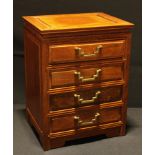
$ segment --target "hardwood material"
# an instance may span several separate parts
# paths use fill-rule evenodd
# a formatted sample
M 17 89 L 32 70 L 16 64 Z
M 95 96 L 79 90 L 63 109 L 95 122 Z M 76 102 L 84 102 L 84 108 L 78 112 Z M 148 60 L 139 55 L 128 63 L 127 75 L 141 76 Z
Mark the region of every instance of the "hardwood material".
M 65 115 L 60 117 L 56 117 L 50 118 L 51 129 L 50 131 L 51 133 L 63 131 L 74 129 L 80 129 L 84 127 L 93 126 L 97 126 L 101 124 L 106 124 L 108 123 L 121 121 L 121 108 L 115 107 L 111 108 L 107 108 L 101 109 L 96 106 L 94 107 L 88 107 L 84 109 L 77 109 L 75 113 L 67 115 L 66 113 Z M 79 121 L 75 118 L 78 117 L 79 117 Z M 95 116 L 97 116 L 98 113 L 98 117 Z M 81 121 L 81 123 L 78 122 Z M 94 122 L 93 120 L 94 118 Z M 96 120 L 95 118 L 96 117 Z
M 104 65 L 103 64 L 99 65 L 88 66 L 88 67 L 78 64 L 75 66 L 71 67 L 71 69 L 67 68 L 61 69 L 52 70 L 54 69 L 49 68 L 49 89 L 51 89 L 57 87 L 69 86 L 90 83 L 102 82 L 106 81 L 123 80 L 123 63 L 115 63 L 111 64 Z
M 25 70 L 26 88 L 26 108 L 29 107 L 29 109 L 38 123 L 39 126 L 41 126 L 41 114 L 40 116 L 41 111 L 40 109 L 41 103 L 40 99 L 41 95 L 40 80 L 40 68 L 39 70 L 40 65 L 39 63 L 40 55 L 39 57 L 40 51 L 39 44 L 37 40 L 36 40 L 27 33 L 26 33 L 24 37 L 25 41 L 25 52 L 26 50 L 24 57 L 25 55 Z M 34 74 L 31 74 L 32 73 Z M 32 75 L 29 75 L 30 74 Z M 39 108 L 36 108 L 37 107 Z
M 116 40 L 114 41 L 110 41 L 98 43 L 86 44 L 66 45 L 62 45 L 50 46 L 49 49 L 49 64 L 61 62 L 82 61 L 95 60 L 104 58 L 116 58 L 123 57 L 124 55 L 124 50 L 125 42 L 124 40 L 120 40 L 116 41 Z
M 80 14 L 75 14 L 51 15 L 33 16 L 29 16 L 23 17 L 26 21 L 32 25 L 38 30 L 42 32 L 47 31 L 51 31 L 53 32 L 63 30 L 82 29 L 87 29 L 96 28 L 94 29 L 101 28 L 110 28 L 114 27 L 118 28 L 122 26 L 129 28 L 133 26 L 133 24 L 123 20 L 117 18 L 104 13 L 82 13 Z
M 133 24 L 103 13 L 82 13 L 80 14 L 54 15 L 34 16 L 29 16 L 23 17 L 24 21 L 24 35 L 25 57 L 26 101 L 26 112 L 28 121 L 36 130 L 44 150 L 48 150 L 52 148 L 60 147 L 64 145 L 66 141 L 75 139 L 104 134 L 108 137 L 123 135 L 125 134 L 128 88 L 129 64 L 130 58 L 131 30 Z
M 86 91 L 84 90 L 73 92 L 65 93 L 53 94 L 49 94 L 49 98 L 50 110 L 59 110 L 68 108 L 79 107 L 89 105 L 94 105 L 98 104 L 111 102 L 118 101 L 122 99 L 122 87 L 121 85 L 119 86 L 107 87 L 90 89 Z M 97 96 L 96 99 L 95 98 L 93 102 L 89 101 L 92 100 L 94 96 Z M 99 95 L 96 95 L 98 91 L 99 92 L 101 92 L 97 94 Z M 79 97 L 79 99 L 78 100 L 77 94 Z M 83 99 L 82 101 L 79 100 Z M 87 104 L 86 102 L 87 100 Z

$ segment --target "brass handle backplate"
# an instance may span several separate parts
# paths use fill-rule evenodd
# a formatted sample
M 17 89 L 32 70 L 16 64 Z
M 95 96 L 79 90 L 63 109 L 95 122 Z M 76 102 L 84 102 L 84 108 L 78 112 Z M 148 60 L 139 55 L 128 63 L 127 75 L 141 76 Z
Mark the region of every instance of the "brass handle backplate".
M 97 91 L 94 97 L 91 98 L 93 99 L 88 100 L 84 100 L 84 99 L 79 96 L 81 95 L 75 94 L 74 95 L 75 99 L 76 99 L 78 104 L 80 105 L 85 104 L 94 103 L 98 98 L 101 93 L 100 91 Z
M 98 123 L 100 114 L 98 112 L 94 115 L 96 116 L 90 121 L 87 121 L 85 122 L 79 119 L 81 118 L 78 116 L 74 116 L 74 120 L 77 122 L 77 126 L 80 127 L 89 125 L 93 125 Z
M 81 73 L 76 71 L 75 70 L 74 74 L 77 75 L 79 81 L 80 80 L 82 82 L 86 82 L 95 81 L 99 76 L 100 71 L 101 73 L 101 69 L 97 69 L 96 72 L 95 76 L 94 74 L 93 77 L 89 78 L 83 78 L 85 77 L 81 76 Z
M 86 57 L 97 56 L 99 54 L 103 47 L 102 45 L 98 45 L 96 48 L 96 50 L 91 54 L 85 54 L 84 50 L 83 49 L 79 47 L 75 47 L 75 52 L 76 52 L 78 56 L 82 57 Z

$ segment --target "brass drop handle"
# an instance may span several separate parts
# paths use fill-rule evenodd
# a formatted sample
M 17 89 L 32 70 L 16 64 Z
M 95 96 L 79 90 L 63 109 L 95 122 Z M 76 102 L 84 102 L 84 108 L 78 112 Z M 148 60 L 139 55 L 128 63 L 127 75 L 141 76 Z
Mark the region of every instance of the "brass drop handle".
M 78 116 L 74 116 L 74 120 L 77 122 L 77 126 L 80 127 L 89 125 L 93 125 L 98 123 L 100 114 L 98 112 L 94 115 L 96 116 L 90 121 L 87 121 L 85 122 L 79 119 L 81 118 Z
M 83 78 L 85 77 L 81 76 L 81 73 L 76 71 L 75 70 L 74 74 L 77 75 L 79 81 L 80 80 L 82 82 L 86 82 L 95 81 L 99 76 L 100 71 L 101 73 L 101 69 L 97 69 L 96 72 L 95 76 L 94 74 L 93 77 L 89 78 Z
M 98 45 L 96 48 L 96 50 L 91 54 L 85 54 L 83 49 L 79 47 L 75 47 L 75 52 L 76 52 L 78 56 L 85 57 L 97 56 L 99 54 L 103 47 L 102 45 Z
M 94 97 L 91 98 L 93 99 L 88 100 L 84 100 L 84 99 L 79 96 L 81 95 L 75 94 L 74 95 L 75 99 L 76 99 L 78 104 L 80 105 L 85 104 L 94 103 L 98 98 L 101 93 L 102 92 L 98 91 L 96 92 Z

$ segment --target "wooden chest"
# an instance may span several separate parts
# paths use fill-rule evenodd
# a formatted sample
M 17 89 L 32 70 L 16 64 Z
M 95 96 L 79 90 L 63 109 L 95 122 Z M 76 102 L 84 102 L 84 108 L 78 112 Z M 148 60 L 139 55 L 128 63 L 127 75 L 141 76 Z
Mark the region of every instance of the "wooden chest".
M 63 146 L 65 142 L 74 139 L 104 134 L 108 137 L 119 136 L 125 135 L 128 88 L 128 80 L 130 55 L 131 31 L 133 24 L 111 16 L 104 13 L 82 13 L 80 14 L 47 15 L 43 16 L 24 16 L 24 35 L 25 57 L 26 101 L 26 109 L 28 121 L 36 130 L 44 150 L 48 150 L 52 148 Z

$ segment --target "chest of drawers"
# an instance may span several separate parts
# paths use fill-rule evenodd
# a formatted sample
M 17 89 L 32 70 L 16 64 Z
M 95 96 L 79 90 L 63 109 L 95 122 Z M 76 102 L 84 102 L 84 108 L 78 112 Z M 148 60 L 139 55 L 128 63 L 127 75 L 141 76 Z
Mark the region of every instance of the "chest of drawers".
M 52 148 L 63 146 L 65 142 L 70 140 L 103 134 L 109 137 L 125 135 L 128 86 L 128 76 L 130 56 L 131 32 L 133 24 L 111 16 L 104 13 L 83 13 L 79 14 L 54 15 L 36 16 L 24 16 L 24 36 L 25 58 L 26 99 L 26 110 L 28 122 L 34 127 L 38 134 L 39 138 L 44 150 L 48 150 Z

